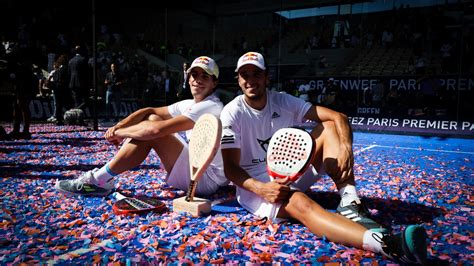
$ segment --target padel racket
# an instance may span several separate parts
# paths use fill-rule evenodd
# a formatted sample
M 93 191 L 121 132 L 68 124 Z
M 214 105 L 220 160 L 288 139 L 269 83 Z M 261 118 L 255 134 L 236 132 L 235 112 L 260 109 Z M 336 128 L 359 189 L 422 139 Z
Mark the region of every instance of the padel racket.
M 311 135 L 304 130 L 293 128 L 282 128 L 275 132 L 269 143 L 267 153 L 267 173 L 274 179 L 285 178 L 289 179 L 286 184 L 296 181 L 307 170 L 314 158 L 316 147 L 315 142 Z
M 165 203 L 161 201 L 156 198 L 145 196 L 147 195 L 140 195 L 133 197 L 127 197 L 123 195 L 118 192 L 114 192 L 112 196 L 117 200 L 113 205 L 113 210 L 114 214 L 119 215 L 123 215 L 140 214 L 149 212 L 153 211 L 154 212 L 158 212 L 163 211 L 166 207 Z
M 189 148 L 189 158 L 191 182 L 190 183 L 185 200 L 189 202 L 193 200 L 197 183 L 213 159 L 219 148 L 222 130 L 222 126 L 219 118 L 211 114 L 204 114 L 196 121 L 190 137 Z

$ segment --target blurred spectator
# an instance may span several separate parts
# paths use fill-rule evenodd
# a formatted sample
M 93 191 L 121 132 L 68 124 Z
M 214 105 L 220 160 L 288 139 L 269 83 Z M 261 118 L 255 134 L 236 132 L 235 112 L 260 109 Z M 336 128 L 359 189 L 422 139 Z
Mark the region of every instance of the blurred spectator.
M 389 29 L 385 29 L 382 34 L 382 45 L 386 48 L 391 48 L 393 44 L 394 38 L 393 34 Z
M 329 67 L 329 63 L 328 63 L 326 58 L 325 55 L 320 55 L 319 60 L 319 68 L 323 68 L 322 69 Z
M 312 46 L 308 37 L 306 41 L 305 52 L 306 54 L 310 54 L 312 50 Z
M 375 38 L 373 33 L 369 31 L 370 32 L 367 32 L 365 37 L 366 39 L 366 47 L 368 48 L 372 48 L 374 45 L 374 40 Z
M 63 125 L 63 108 L 70 109 L 72 106 L 71 90 L 68 85 L 69 79 L 68 81 L 67 59 L 67 55 L 61 55 L 54 64 L 54 70 L 50 74 L 47 79 L 46 84 L 52 91 L 53 97 L 53 116 L 48 119 L 48 122 L 55 122 L 59 125 Z
M 143 91 L 143 106 L 146 107 L 156 106 L 156 102 L 158 95 L 158 88 L 151 75 L 148 75 L 146 80 L 145 87 Z
M 319 104 L 326 107 L 333 107 L 337 104 L 336 101 L 337 95 L 339 91 L 339 90 L 338 86 L 335 81 L 334 78 L 329 78 L 326 83 L 322 90 L 321 94 L 318 97 L 318 104 Z
M 188 64 L 189 63 L 185 62 L 183 64 L 183 69 L 179 76 L 177 98 L 180 100 L 188 99 L 192 99 L 192 95 L 190 89 L 189 84 L 187 80 L 187 74 L 186 72 L 188 68 Z
M 170 105 L 176 101 L 176 83 L 174 79 L 170 77 L 170 74 L 168 70 L 164 70 L 162 73 L 162 80 L 163 88 L 165 92 L 166 105 Z
M 7 136 L 8 139 L 31 139 L 31 134 L 29 131 L 31 118 L 31 114 L 29 108 L 29 104 L 31 100 L 35 95 L 36 90 L 38 87 L 38 82 L 32 70 L 32 65 L 28 60 L 24 58 L 24 51 L 15 51 L 9 59 L 9 75 L 13 85 L 14 98 L 13 119 L 13 129 Z M 20 133 L 20 128 L 23 121 L 23 129 Z
M 440 80 L 430 73 L 428 76 L 423 78 L 420 82 L 420 97 L 417 102 L 422 105 L 420 106 L 425 114 L 432 117 L 435 113 L 435 109 L 440 105 L 439 98 L 439 90 L 441 86 Z
M 54 67 L 54 64 L 56 60 L 57 55 L 55 51 L 54 44 L 51 42 L 47 47 L 47 71 L 49 72 L 53 71 Z
M 114 119 L 120 115 L 120 111 L 121 99 L 123 91 L 123 86 L 125 79 L 123 75 L 119 72 L 115 63 L 113 63 L 109 66 L 111 71 L 107 73 L 104 83 L 107 89 L 106 92 L 106 119 L 110 119 L 109 118 L 111 114 L 111 108 L 113 111 L 113 115 Z
M 37 80 L 38 85 L 37 90 L 39 96 L 46 96 L 47 92 L 43 91 L 43 85 L 46 79 L 46 78 L 43 73 L 42 69 L 38 66 L 34 64 L 33 65 L 33 73 L 35 77 Z
M 399 96 L 396 88 L 391 88 L 388 93 L 386 99 L 385 104 L 386 102 L 387 111 L 389 115 L 396 115 L 398 114 L 399 106 Z
M 383 80 L 379 79 L 375 85 L 372 89 L 372 104 L 374 107 L 378 107 L 382 106 L 385 94 L 385 85 Z
M 411 74 L 409 75 L 415 74 L 415 61 L 412 55 L 408 60 L 407 66 L 406 67 L 405 74 Z
M 56 62 L 53 63 L 53 68 L 49 73 L 43 85 L 43 90 L 46 91 L 50 91 L 53 96 L 52 105 L 52 116 L 46 120 L 49 122 L 56 122 L 57 120 L 55 116 L 57 103 L 56 105 L 56 99 L 54 93 L 54 85 L 55 87 L 54 81 L 55 83 L 54 77 L 55 73 L 59 68 L 59 64 Z
M 417 56 L 415 60 L 415 73 L 418 75 L 424 75 L 426 72 L 426 59 L 423 54 L 419 56 Z
M 309 41 L 310 43 L 311 49 L 318 49 L 319 45 L 319 40 L 316 34 L 312 35 L 312 36 Z
M 451 44 L 447 41 L 445 41 L 441 47 L 440 49 L 441 57 L 441 64 L 442 72 L 445 73 L 451 73 L 451 66 L 450 66 L 452 63 L 452 48 Z
M 87 62 L 86 58 L 82 54 L 83 52 L 81 46 L 75 46 L 75 56 L 70 59 L 68 66 L 69 76 L 70 79 L 69 83 L 69 87 L 72 91 L 73 101 L 74 99 L 75 108 L 81 108 L 85 109 L 85 106 L 87 103 L 89 91 L 87 81 Z

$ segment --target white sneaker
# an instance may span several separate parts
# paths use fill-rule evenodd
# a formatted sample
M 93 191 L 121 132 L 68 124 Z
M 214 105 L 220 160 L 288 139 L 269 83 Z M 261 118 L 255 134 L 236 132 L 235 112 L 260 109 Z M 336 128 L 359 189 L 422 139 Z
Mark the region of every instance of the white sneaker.
M 100 169 L 96 168 L 95 169 L 88 171 L 84 173 L 76 179 L 66 180 L 58 180 L 55 185 L 55 189 L 65 194 L 71 195 L 94 196 L 106 196 L 111 193 L 114 188 L 114 184 L 113 179 L 99 186 L 95 181 L 93 173 Z

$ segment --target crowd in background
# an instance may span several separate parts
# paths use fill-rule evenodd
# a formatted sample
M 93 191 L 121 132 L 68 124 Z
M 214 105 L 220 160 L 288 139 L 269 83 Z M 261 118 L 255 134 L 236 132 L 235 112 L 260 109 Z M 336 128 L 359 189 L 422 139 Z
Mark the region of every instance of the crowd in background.
M 448 95 L 441 89 L 437 75 L 446 74 L 472 75 L 472 51 L 473 35 L 470 26 L 453 29 L 447 26 L 460 23 L 448 13 L 456 13 L 456 7 L 448 12 L 441 6 L 422 9 L 402 6 L 388 12 L 347 16 L 332 16 L 290 20 L 284 18 L 283 23 L 277 23 L 275 13 L 268 25 L 259 25 L 254 34 L 246 34 L 247 28 L 237 29 L 230 39 L 223 36 L 214 43 L 205 38 L 196 39 L 194 34 L 183 32 L 181 23 L 176 31 L 169 34 L 172 38 L 162 39 L 163 34 L 151 35 L 144 30 L 140 33 L 123 31 L 104 22 L 98 28 L 95 59 L 90 39 L 91 34 L 87 20 L 70 28 L 56 24 L 50 9 L 36 16 L 22 18 L 17 20 L 16 28 L 1 33 L 2 43 L 0 47 L 0 95 L 14 95 L 15 132 L 19 132 L 18 121 L 23 120 L 25 136 L 28 137 L 28 100 L 37 97 L 51 98 L 55 107 L 50 122 L 62 124 L 63 110 L 74 108 L 87 108 L 96 90 L 104 111 L 102 115 L 106 118 L 115 118 L 126 115 L 117 110 L 121 98 L 134 99 L 144 106 L 158 106 L 168 104 L 180 99 L 183 79 L 182 69 L 172 70 L 165 66 L 161 66 L 137 51 L 141 50 L 165 62 L 170 54 L 176 54 L 184 61 L 197 55 L 218 53 L 231 56 L 249 50 L 261 52 L 272 58 L 278 45 L 277 38 L 284 41 L 299 33 L 298 40 L 288 43 L 286 50 L 304 55 L 318 49 L 343 49 L 349 47 L 361 52 L 377 47 L 389 49 L 396 47 L 408 47 L 413 54 L 406 68 L 405 75 L 415 75 L 421 86 L 421 90 L 408 94 L 402 94 L 395 90 L 389 90 L 384 77 L 380 77 L 377 85 L 354 93 L 341 90 L 337 82 L 337 72 L 323 78 L 328 81 L 323 90 L 305 91 L 293 76 L 281 77 L 275 89 L 303 97 L 312 103 L 328 106 L 342 111 L 361 106 L 384 107 L 387 113 L 396 114 L 402 104 L 407 105 L 412 115 L 436 115 L 437 105 L 451 103 L 456 95 Z M 329 68 L 332 63 L 322 54 L 316 63 L 320 69 Z M 112 65 L 121 84 L 110 85 Z M 97 75 L 95 88 L 92 76 L 94 64 Z M 439 68 L 434 67 L 434 62 L 439 63 Z

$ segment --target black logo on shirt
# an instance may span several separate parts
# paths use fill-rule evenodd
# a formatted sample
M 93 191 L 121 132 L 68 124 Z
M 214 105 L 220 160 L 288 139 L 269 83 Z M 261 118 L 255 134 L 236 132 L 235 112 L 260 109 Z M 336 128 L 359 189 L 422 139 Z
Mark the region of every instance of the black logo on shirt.
M 274 112 L 273 113 L 271 119 L 272 117 L 272 119 L 280 117 L 280 115 L 278 113 Z
M 271 137 L 265 140 L 261 140 L 257 138 L 257 140 L 261 148 L 266 152 L 267 152 L 267 148 L 270 140 L 271 138 Z

